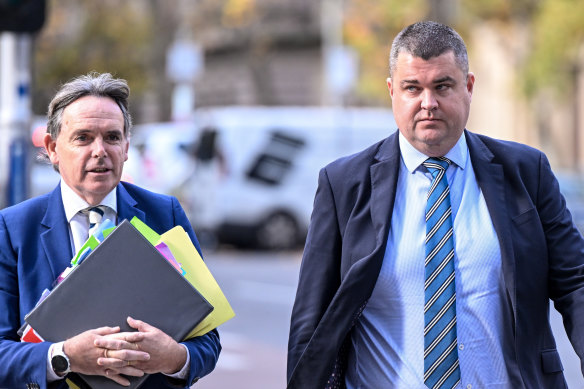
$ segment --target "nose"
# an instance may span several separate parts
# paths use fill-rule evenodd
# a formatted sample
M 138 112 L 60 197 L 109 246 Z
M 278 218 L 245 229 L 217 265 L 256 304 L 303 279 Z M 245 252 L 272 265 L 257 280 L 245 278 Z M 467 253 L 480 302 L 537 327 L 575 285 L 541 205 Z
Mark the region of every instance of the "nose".
M 104 143 L 103 139 L 102 139 L 98 137 L 93 141 L 92 146 L 92 155 L 93 157 L 102 158 L 106 156 L 106 152 Z
M 432 111 L 438 108 L 438 102 L 434 95 L 433 91 L 429 90 L 425 90 L 422 95 L 422 97 L 421 108 L 428 111 Z

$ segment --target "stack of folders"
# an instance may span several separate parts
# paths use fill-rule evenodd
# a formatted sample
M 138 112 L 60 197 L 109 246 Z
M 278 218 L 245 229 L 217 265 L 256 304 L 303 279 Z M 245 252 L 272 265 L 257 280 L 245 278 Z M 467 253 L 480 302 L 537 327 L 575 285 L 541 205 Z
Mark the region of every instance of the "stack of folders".
M 234 316 L 232 309 L 186 233 L 181 227 L 177 227 L 160 236 L 149 230 L 150 235 L 143 233 L 149 229 L 137 219 L 130 222 L 124 220 L 79 264 L 24 318 L 42 339 L 53 342 L 61 341 L 87 330 L 105 326 L 120 326 L 122 331 L 136 331 L 125 322 L 128 316 L 142 320 L 162 330 L 177 341 L 206 333 Z M 103 376 L 78 375 L 92 388 L 117 389 L 123 387 Z M 137 388 L 147 379 L 147 375 L 141 377 L 126 377 L 131 381 L 130 388 Z

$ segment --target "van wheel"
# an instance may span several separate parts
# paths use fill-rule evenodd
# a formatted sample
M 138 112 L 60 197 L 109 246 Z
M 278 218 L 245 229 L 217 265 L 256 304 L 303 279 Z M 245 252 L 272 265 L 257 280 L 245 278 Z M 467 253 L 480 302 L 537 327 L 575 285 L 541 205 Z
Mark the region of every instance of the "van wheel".
M 299 233 L 297 224 L 293 217 L 285 213 L 275 213 L 266 218 L 257 230 L 256 237 L 258 247 L 269 250 L 281 250 L 294 248 L 298 243 L 298 237 Z

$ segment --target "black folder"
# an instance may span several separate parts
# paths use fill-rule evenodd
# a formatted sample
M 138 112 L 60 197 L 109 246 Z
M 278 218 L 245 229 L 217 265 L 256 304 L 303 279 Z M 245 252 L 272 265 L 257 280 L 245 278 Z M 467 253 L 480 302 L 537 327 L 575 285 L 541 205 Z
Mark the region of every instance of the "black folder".
M 128 316 L 144 321 L 160 329 L 179 342 L 214 309 L 188 281 L 159 252 L 132 224 L 125 220 L 39 304 L 24 318 L 45 340 L 53 342 L 62 341 L 87 330 L 105 326 L 120 326 L 122 331 L 135 331 L 125 322 Z M 94 389 L 118 389 L 124 387 L 103 376 L 79 375 Z M 136 388 L 147 379 L 147 375 L 141 377 L 127 377 L 131 382 L 130 388 Z

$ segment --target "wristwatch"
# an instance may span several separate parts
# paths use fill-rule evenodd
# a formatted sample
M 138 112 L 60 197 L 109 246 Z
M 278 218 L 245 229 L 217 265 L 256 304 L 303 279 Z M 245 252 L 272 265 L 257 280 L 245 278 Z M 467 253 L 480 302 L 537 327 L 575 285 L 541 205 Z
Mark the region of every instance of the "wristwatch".
M 64 354 L 63 348 L 64 342 L 60 342 L 54 344 L 52 352 L 51 362 L 51 366 L 54 372 L 58 375 L 62 377 L 71 372 L 70 367 L 70 363 L 69 359 L 65 353 Z

